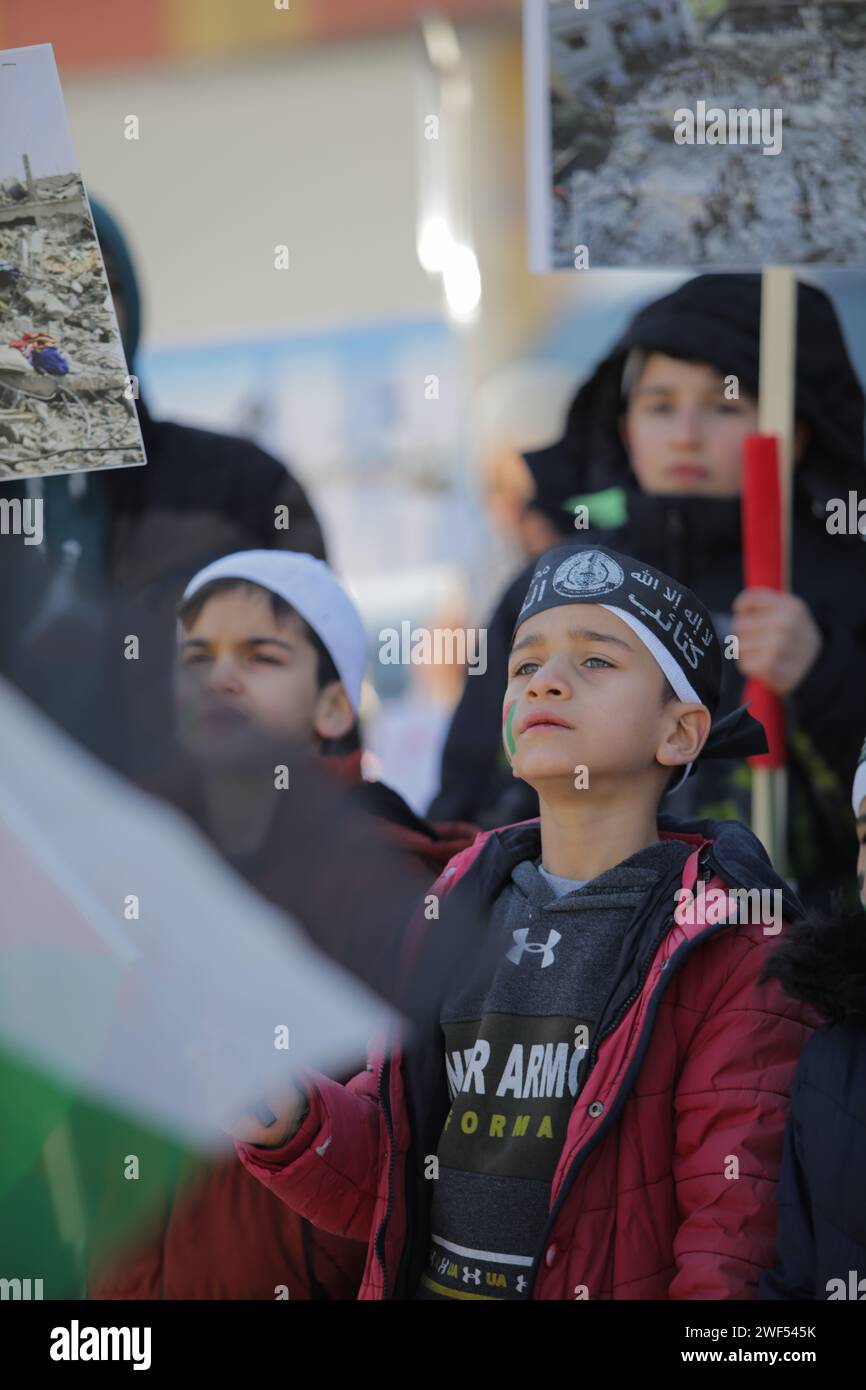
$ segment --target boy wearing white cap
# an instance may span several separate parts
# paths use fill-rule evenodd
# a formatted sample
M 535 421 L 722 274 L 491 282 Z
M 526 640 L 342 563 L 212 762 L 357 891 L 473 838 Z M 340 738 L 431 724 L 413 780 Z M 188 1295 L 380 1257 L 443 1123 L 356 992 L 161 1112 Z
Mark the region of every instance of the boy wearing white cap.
M 179 609 L 178 731 L 182 744 L 218 776 L 242 773 L 262 734 L 290 740 L 314 752 L 353 752 L 360 747 L 358 723 L 362 680 L 366 663 L 366 637 L 359 613 L 327 564 L 307 554 L 249 550 L 221 558 L 196 574 L 186 587 Z
M 274 799 L 262 795 L 262 773 L 287 746 L 327 757 L 327 766 L 355 791 L 357 806 L 389 824 L 388 838 L 415 855 L 435 873 L 475 835 L 475 827 L 457 821 L 432 824 L 418 817 L 396 792 L 380 782 L 365 782 L 361 775 L 362 742 L 358 717 L 367 653 L 364 625 L 353 602 L 326 562 L 300 552 L 246 551 L 223 557 L 193 576 L 179 604 L 177 698 L 178 739 L 201 768 L 204 805 L 198 809 L 209 832 L 226 854 L 236 858 L 260 845 L 274 811 Z
M 283 795 L 274 792 L 274 763 L 290 749 L 324 756 L 361 813 L 377 817 L 386 840 L 422 864 L 429 880 L 475 835 L 474 826 L 432 826 L 418 818 L 390 787 L 361 781 L 359 713 L 367 640 L 358 610 L 327 564 L 302 552 L 248 551 L 222 557 L 189 581 L 178 609 L 177 717 L 180 741 L 197 768 L 192 804 L 183 804 L 229 860 L 261 891 L 284 907 L 268 871 L 276 858 L 291 881 L 310 877 L 309 863 L 294 858 L 279 817 Z M 355 1298 L 363 1267 L 364 1245 L 315 1230 L 252 1179 L 234 1156 L 228 1161 L 193 1165 L 156 1235 L 95 1274 L 90 1296 L 106 1299 L 272 1299 Z

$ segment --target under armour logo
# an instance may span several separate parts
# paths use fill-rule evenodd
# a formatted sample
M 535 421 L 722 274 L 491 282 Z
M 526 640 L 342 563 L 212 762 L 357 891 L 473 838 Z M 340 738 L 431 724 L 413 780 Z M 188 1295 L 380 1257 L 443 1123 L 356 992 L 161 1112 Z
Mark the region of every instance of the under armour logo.
M 481 1271 L 477 1266 L 471 1271 L 467 1266 L 463 1266 L 463 1282 L 466 1283 L 473 1281 L 477 1286 L 480 1282 L 481 1278 Z
M 513 937 L 516 944 L 507 953 L 507 959 L 519 965 L 524 952 L 537 953 L 542 953 L 541 969 L 545 968 L 554 962 L 554 948 L 561 939 L 561 934 L 551 928 L 546 943 L 535 942 L 527 943 L 529 928 L 522 928 L 513 930 Z

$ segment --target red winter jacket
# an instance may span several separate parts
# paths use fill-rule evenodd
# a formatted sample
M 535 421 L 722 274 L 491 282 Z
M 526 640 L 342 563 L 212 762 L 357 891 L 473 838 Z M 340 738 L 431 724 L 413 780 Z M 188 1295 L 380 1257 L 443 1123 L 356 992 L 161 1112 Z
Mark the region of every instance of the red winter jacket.
M 705 897 L 694 926 L 673 920 L 678 880 L 671 879 L 645 908 L 633 961 L 614 991 L 599 1022 L 552 1184 L 548 1225 L 533 1262 L 531 1293 L 535 1299 L 751 1299 L 759 1274 L 773 1258 L 775 1203 L 789 1088 L 799 1052 L 820 1016 L 786 996 L 774 982 L 757 985 L 767 953 L 780 939 L 759 926 L 716 919 Z M 325 1231 L 368 1242 L 360 1299 L 413 1298 L 429 1252 L 429 1182 L 424 1179 L 425 1156 L 435 1154 L 448 1106 L 441 1032 L 438 1028 L 403 1052 L 395 1042 L 344 1087 L 312 1071 L 304 1074 L 311 1110 L 296 1136 L 278 1151 L 237 1145 L 243 1164 L 288 1205 Z M 799 905 L 773 871 L 752 832 L 732 821 L 683 826 L 662 818 L 660 830 L 693 845 L 680 885 L 693 891 L 699 871 L 707 890 L 739 887 L 783 890 L 786 921 L 799 913 Z M 431 892 L 449 896 L 480 923 L 517 862 L 540 851 L 538 821 L 483 834 L 452 861 Z

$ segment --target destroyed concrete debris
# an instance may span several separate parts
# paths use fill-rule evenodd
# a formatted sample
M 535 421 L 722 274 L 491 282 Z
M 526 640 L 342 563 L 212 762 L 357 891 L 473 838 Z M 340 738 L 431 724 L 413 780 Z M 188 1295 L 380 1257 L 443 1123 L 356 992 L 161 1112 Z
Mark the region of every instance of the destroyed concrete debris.
M 80 177 L 75 173 L 33 178 L 25 161 L 26 180 L 13 175 L 0 180 L 0 264 L 8 267 L 0 280 L 0 480 L 145 463 L 107 284 Z M 12 342 L 28 343 L 27 334 L 47 333 L 69 370 L 65 375 L 38 374 L 25 352 L 10 346 Z
M 866 233 L 866 151 L 862 139 L 864 108 L 862 76 L 866 46 L 866 4 L 853 3 L 844 14 L 807 15 L 786 28 L 768 18 L 763 27 L 741 27 L 743 8 L 730 7 L 713 26 L 656 62 L 654 72 L 635 75 L 630 85 L 592 100 L 576 89 L 568 114 L 564 114 L 562 87 L 558 92 L 556 128 L 567 132 L 568 147 L 554 148 L 553 266 L 573 267 L 576 247 L 587 246 L 589 267 L 698 266 L 724 268 L 756 267 L 783 259 L 796 264 L 861 264 Z M 779 158 L 767 160 L 759 143 L 678 144 L 675 137 L 677 108 L 697 110 L 702 101 L 708 109 L 777 111 Z M 607 157 L 598 159 L 599 119 L 608 123 Z M 585 105 L 592 140 L 582 134 L 578 112 Z

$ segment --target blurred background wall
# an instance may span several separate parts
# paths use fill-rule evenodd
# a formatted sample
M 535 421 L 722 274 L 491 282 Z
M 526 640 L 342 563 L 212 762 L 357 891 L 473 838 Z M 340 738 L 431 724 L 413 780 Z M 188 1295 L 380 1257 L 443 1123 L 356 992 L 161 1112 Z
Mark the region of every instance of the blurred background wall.
M 521 10 L 519 0 L 296 0 L 279 10 L 272 0 L 82 0 L 0 0 L 0 48 L 47 42 L 54 46 L 85 186 L 117 215 L 130 241 L 144 293 L 144 345 L 137 366 L 151 413 L 253 436 L 301 476 L 325 525 L 331 559 L 362 605 L 374 655 L 380 630 L 407 620 L 432 627 L 484 623 L 505 581 L 526 561 L 513 523 L 526 486 L 518 452 L 558 436 L 570 395 L 640 303 L 681 278 L 658 274 L 529 275 L 526 255 Z M 372 764 L 420 809 L 435 789 L 438 752 L 463 677 L 460 671 L 372 663 L 366 722 Z M 438 200 L 444 200 L 460 250 L 450 280 L 421 266 L 418 237 L 435 230 Z M 275 269 L 275 246 L 288 247 L 289 269 Z M 138 139 L 125 138 L 135 116 Z

